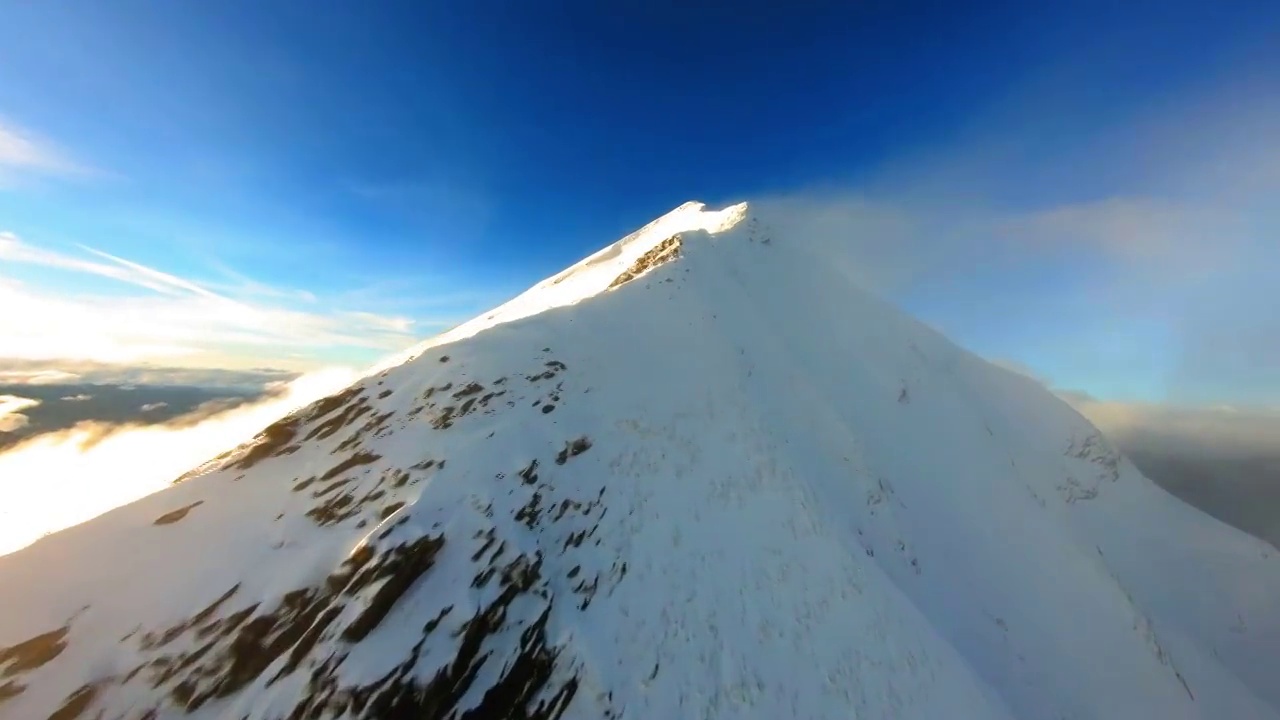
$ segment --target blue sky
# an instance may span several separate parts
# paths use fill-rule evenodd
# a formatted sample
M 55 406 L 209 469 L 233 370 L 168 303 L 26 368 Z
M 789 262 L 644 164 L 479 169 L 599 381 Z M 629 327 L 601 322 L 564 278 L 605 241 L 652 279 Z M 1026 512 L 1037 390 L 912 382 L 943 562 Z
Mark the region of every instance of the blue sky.
M 75 354 L 98 360 L 293 367 L 365 362 L 477 313 L 686 200 L 771 199 L 823 217 L 867 246 L 870 283 L 973 350 L 1023 367 L 1054 384 L 1113 399 L 1214 404 L 1280 403 L 1279 303 L 1264 268 L 1280 266 L 1271 198 L 1280 185 L 1273 130 L 1280 130 L 1280 7 L 1273 3 L 855 3 L 757 4 L 617 2 L 336 3 L 260 2 L 175 3 L 70 1 L 0 5 L 0 232 L 0 302 L 31 312 L 10 313 L 0 354 L 39 359 Z M 108 319 L 106 309 L 126 311 L 127 322 Z

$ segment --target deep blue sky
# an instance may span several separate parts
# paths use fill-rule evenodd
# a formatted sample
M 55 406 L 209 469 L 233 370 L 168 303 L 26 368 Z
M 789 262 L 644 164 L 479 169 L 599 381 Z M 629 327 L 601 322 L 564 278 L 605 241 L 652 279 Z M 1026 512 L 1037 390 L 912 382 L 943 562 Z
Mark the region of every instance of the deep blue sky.
M 168 2 L 9 2 L 0 8 L 0 120 L 58 152 L 64 167 L 18 168 L 0 176 L 0 225 L 28 243 L 63 250 L 77 242 L 208 284 L 237 275 L 420 320 L 417 332 L 481 309 L 689 199 L 719 202 L 813 188 L 926 188 L 934 197 L 980 191 L 985 204 L 1013 213 L 1138 193 L 1148 156 L 1101 162 L 1125 151 L 1124 131 L 1215 87 L 1275 79 L 1280 9 L 1276 2 L 982 2 L 861 2 L 755 3 L 571 2 L 361 3 L 272 1 Z M 983 171 L 916 184 L 918 158 L 961 157 L 977 146 Z M 1058 271 L 1022 274 L 1013 294 L 1080 281 Z M 1011 341 L 970 334 L 974 343 L 1028 359 L 1035 354 Z M 938 315 L 937 323 L 960 332 L 974 321 Z M 928 297 L 903 302 L 928 315 Z

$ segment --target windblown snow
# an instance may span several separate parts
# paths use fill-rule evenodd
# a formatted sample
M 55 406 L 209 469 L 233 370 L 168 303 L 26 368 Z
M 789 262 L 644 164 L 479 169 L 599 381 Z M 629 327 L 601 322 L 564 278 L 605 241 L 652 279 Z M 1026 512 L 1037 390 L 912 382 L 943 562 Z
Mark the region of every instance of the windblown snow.
M 1276 718 L 1280 712 L 1280 563 L 1271 547 L 1218 522 L 1160 491 L 1115 452 L 1090 424 L 1034 382 L 987 364 L 853 286 L 853 260 L 836 244 L 776 234 L 768 220 L 740 204 L 715 213 L 689 203 L 496 309 L 385 364 L 350 388 L 279 421 L 255 439 L 161 492 L 0 559 L 0 716 L 7 718 L 637 718 Z

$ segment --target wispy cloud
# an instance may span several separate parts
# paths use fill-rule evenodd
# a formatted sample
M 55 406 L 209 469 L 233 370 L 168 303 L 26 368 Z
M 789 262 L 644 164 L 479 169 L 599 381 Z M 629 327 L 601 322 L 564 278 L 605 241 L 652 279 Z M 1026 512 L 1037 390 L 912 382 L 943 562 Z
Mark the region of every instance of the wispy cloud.
M 179 278 L 138 266 L 85 247 L 86 252 L 109 259 L 112 263 L 103 263 L 42 248 L 25 243 L 14 232 L 0 232 L 0 259 L 10 262 L 40 266 L 112 279 L 157 292 L 171 295 L 182 294 L 186 283 Z M 210 295 L 205 290 L 196 294 Z
M 78 255 L 31 245 L 10 232 L 0 236 L 0 256 L 8 267 L 27 264 L 114 280 L 132 286 L 133 292 L 107 296 L 79 293 L 53 292 L 0 274 L 0 305 L 8 310 L 0 316 L 0 357 L 35 359 L 74 359 L 132 364 L 164 358 L 187 365 L 246 367 L 268 364 L 295 370 L 329 363 L 323 357 L 330 352 L 365 354 L 368 361 L 413 344 L 419 331 L 413 318 L 348 309 L 300 299 L 294 293 L 264 293 L 238 298 L 209 289 L 204 284 L 89 247 L 81 247 Z
M 998 221 L 997 236 L 1038 249 L 1065 247 L 1098 252 L 1107 259 L 1131 270 L 1149 271 L 1157 269 L 1166 280 L 1173 274 L 1197 277 L 1225 268 L 1252 239 L 1246 218 L 1232 209 L 1201 200 L 1134 196 L 1117 196 L 1095 201 L 1055 206 L 1036 212 L 1017 215 Z
M 951 146 L 934 148 L 867 171 L 856 185 L 761 199 L 756 205 L 780 231 L 818 243 L 832 242 L 849 251 L 848 277 L 910 308 L 977 352 L 1010 355 L 1061 382 L 1095 388 L 1128 386 L 1134 396 L 1184 403 L 1280 401 L 1280 289 L 1273 269 L 1280 266 L 1280 218 L 1273 209 L 1280 186 L 1280 151 L 1272 140 L 1280 130 L 1280 104 L 1259 87 L 1197 88 L 1151 112 L 1094 132 L 1049 143 L 1037 133 L 1034 117 L 983 126 Z M 1034 108 L 1044 98 L 1022 97 L 1010 105 Z
M 217 261 L 211 261 L 211 267 L 226 280 L 215 282 L 205 281 L 204 286 L 214 291 L 239 297 L 259 298 L 316 303 L 319 299 L 313 292 L 299 289 L 273 286 L 250 277 Z
M 0 118 L 0 187 L 13 183 L 25 175 L 52 176 L 66 177 L 98 174 L 95 170 L 72 159 L 62 148 L 32 132 Z
M 80 244 L 79 247 L 86 252 L 107 260 L 126 271 L 121 278 L 141 286 L 175 294 L 187 293 L 207 298 L 227 301 L 227 299 L 195 283 L 184 279 Z

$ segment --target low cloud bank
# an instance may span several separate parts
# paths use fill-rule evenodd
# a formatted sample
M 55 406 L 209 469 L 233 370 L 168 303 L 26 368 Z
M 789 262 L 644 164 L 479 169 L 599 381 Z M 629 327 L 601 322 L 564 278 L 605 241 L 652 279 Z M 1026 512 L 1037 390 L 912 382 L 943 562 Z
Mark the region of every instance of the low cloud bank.
M 1213 516 L 1280 548 L 1280 409 L 1256 408 L 1199 408 L 1100 401 L 1078 393 L 1062 392 L 1058 393 L 1104 432 L 1146 476 L 1175 496 Z
M 265 384 L 291 380 L 299 376 L 298 372 L 272 368 L 232 369 L 201 367 L 176 367 L 160 365 L 124 365 L 82 360 L 31 360 L 0 356 L 0 384 L 26 385 L 83 384 L 106 385 L 159 385 L 209 387 L 225 389 L 259 389 Z
M 184 472 L 253 437 L 262 428 L 291 411 L 339 390 L 356 380 L 356 373 L 346 368 L 314 372 L 272 387 L 261 400 L 229 408 L 226 403 L 211 402 L 161 425 L 123 425 L 108 423 L 83 422 L 68 430 L 39 435 L 0 454 L 0 555 L 18 550 L 45 535 L 75 525 L 164 488 Z M 26 407 L 10 401 L 9 408 Z M 7 395 L 0 403 L 13 399 Z
M 0 395 L 0 432 L 13 432 L 26 426 L 29 422 L 29 418 L 20 411 L 40 405 L 40 401 L 35 399 L 11 395 Z
M 1172 495 L 1226 523 L 1251 534 L 1280 549 L 1280 407 L 1190 406 L 1101 400 L 1083 392 L 1052 387 L 1049 382 L 1018 362 L 994 359 L 995 364 L 1035 380 L 1060 397 L 1093 423 L 1143 474 Z

